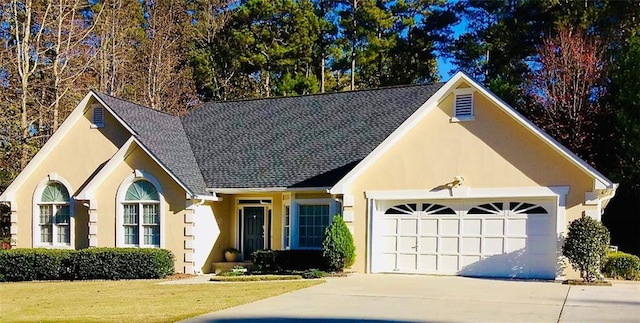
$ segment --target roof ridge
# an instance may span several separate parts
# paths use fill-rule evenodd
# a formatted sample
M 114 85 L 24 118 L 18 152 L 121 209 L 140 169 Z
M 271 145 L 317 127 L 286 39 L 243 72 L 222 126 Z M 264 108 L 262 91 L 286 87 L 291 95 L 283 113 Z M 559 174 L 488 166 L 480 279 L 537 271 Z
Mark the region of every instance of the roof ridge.
M 342 91 L 318 93 L 296 95 L 267 97 L 251 98 L 236 99 L 215 101 L 211 101 L 203 102 L 202 108 L 203 107 L 209 104 L 217 104 L 241 102 L 282 99 L 289 99 L 305 97 L 323 96 L 332 95 L 336 95 L 352 93 L 358 93 L 376 91 L 400 88 L 409 88 L 414 87 L 429 86 L 447 83 L 445 82 L 431 82 L 433 83 L 413 84 L 394 85 L 371 88 Z M 198 108 L 192 110 L 187 113 L 188 114 L 192 111 L 200 109 Z
M 122 98 L 111 95 L 104 93 L 91 89 L 89 90 L 99 95 L 103 95 L 113 99 L 128 103 L 148 110 L 175 117 L 181 117 L 178 115 L 176 115 L 165 111 L 153 109 L 153 108 L 137 103 L 125 98 Z

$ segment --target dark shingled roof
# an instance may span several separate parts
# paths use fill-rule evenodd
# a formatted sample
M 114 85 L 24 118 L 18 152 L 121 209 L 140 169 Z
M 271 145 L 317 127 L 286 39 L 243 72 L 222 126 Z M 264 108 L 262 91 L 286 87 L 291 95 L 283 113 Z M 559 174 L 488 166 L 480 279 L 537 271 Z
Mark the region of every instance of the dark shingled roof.
M 211 102 L 181 118 L 184 127 L 208 188 L 325 187 L 332 186 L 345 175 L 396 129 L 444 84 L 416 85 L 337 93 L 226 102 Z
M 207 188 L 330 187 L 343 177 L 396 129 L 444 84 L 401 86 L 367 90 L 302 96 L 208 103 L 182 117 L 174 116 L 106 95 L 96 93 L 124 122 L 138 134 L 138 138 L 151 153 L 194 193 L 205 194 Z
M 197 194 L 206 194 L 206 186 L 182 125 L 180 117 L 161 112 L 120 99 L 100 93 L 94 92 L 110 109 L 138 134 L 137 138 L 153 155 L 187 187 Z

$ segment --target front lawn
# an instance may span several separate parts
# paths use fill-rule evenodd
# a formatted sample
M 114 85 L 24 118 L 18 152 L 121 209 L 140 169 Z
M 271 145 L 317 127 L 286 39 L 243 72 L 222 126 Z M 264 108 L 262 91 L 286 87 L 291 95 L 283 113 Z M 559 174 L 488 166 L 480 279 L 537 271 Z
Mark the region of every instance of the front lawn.
M 282 282 L 268 282 L 221 284 L 217 283 L 184 285 L 158 285 L 159 280 L 145 280 L 139 281 L 40 282 L 0 283 L 0 322 L 21 321 L 69 321 L 84 322 L 88 321 L 151 322 L 171 322 L 274 296 L 321 283 L 320 281 L 301 280 Z

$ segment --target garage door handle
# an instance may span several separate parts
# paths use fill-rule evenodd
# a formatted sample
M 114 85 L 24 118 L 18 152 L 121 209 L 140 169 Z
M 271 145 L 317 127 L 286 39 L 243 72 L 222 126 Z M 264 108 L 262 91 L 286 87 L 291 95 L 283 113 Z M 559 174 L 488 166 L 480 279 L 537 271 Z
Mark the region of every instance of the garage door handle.
M 414 249 L 417 249 L 418 246 L 417 245 L 410 248 Z

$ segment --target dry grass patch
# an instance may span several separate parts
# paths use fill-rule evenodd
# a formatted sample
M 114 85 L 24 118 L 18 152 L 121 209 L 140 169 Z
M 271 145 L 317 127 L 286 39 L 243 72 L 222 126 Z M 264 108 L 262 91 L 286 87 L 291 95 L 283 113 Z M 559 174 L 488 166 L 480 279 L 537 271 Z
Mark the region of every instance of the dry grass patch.
M 170 322 L 259 300 L 321 283 L 317 281 L 305 281 L 244 283 L 226 284 L 158 285 L 159 280 L 146 280 L 142 281 L 101 281 L 79 282 L 45 282 L 1 283 L 2 296 L 0 300 L 0 322 L 25 321 L 53 321 L 76 322 L 100 321 L 137 322 Z

